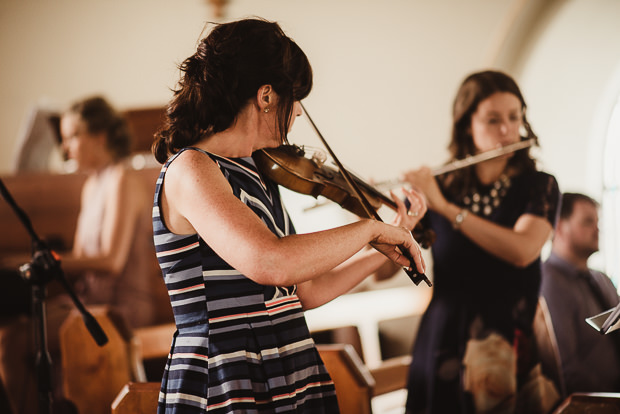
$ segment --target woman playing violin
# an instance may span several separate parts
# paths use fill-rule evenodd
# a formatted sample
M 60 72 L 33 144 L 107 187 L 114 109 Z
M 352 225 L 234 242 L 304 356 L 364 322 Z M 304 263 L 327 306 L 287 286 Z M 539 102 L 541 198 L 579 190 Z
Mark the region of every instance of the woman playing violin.
M 192 413 L 265 412 L 330 413 L 338 411 L 335 390 L 309 334 L 302 311 L 325 303 L 344 293 L 383 264 L 386 256 L 399 265 L 425 271 L 421 252 L 410 232 L 418 218 L 409 216 L 403 203 L 399 202 L 398 227 L 367 219 L 337 228 L 310 234 L 296 234 L 278 194 L 277 186 L 258 171 L 251 157 L 254 151 L 281 145 L 301 110 L 299 101 L 309 94 L 312 84 L 312 71 L 306 55 L 275 23 L 254 18 L 218 25 L 200 42 L 197 51 L 181 64 L 182 77 L 168 109 L 167 123 L 157 136 L 152 150 L 163 166 L 158 182 L 153 213 L 154 237 L 161 269 L 167 285 L 177 327 L 162 382 L 158 412 Z M 399 245 L 414 257 L 413 264 L 402 256 Z M 363 250 L 368 243 L 375 249 Z
M 550 407 L 544 403 L 542 408 L 524 390 L 528 380 L 535 377 L 537 360 L 533 346 L 532 325 L 537 303 L 540 280 L 540 256 L 542 247 L 551 234 L 559 197 L 558 185 L 554 177 L 538 170 L 527 148 L 434 178 L 427 166 L 406 172 L 403 178 L 426 197 L 428 212 L 423 222 L 437 233 L 437 238 L 432 248 L 434 284 L 433 298 L 423 318 L 415 345 L 409 379 L 407 408 L 409 413 L 546 412 Z M 535 137 L 525 115 L 526 104 L 517 84 L 506 74 L 493 71 L 473 73 L 464 80 L 454 100 L 452 136 L 449 149 L 455 160 Z M 492 349 L 496 354 L 490 357 L 486 349 Z

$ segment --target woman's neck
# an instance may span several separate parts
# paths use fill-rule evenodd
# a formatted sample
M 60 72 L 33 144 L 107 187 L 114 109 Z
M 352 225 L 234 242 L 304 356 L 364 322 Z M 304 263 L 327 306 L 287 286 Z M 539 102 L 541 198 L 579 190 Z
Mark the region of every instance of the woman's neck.
M 258 144 L 259 148 L 264 146 L 259 144 L 260 128 L 260 123 L 257 117 L 250 111 L 244 110 L 238 116 L 234 124 L 230 128 L 214 134 L 199 141 L 195 146 L 213 154 L 229 158 L 238 158 L 251 156 Z
M 237 135 L 228 133 L 225 131 L 213 135 L 200 141 L 192 146 L 199 148 L 212 154 L 228 158 L 238 158 L 250 156 L 252 152 L 251 146 L 248 145 L 248 139 L 243 139 Z
M 110 167 L 118 163 L 119 161 L 114 159 L 113 157 L 102 154 L 101 158 L 97 160 L 97 162 L 92 164 L 88 166 L 83 166 L 79 167 L 79 170 L 88 174 L 94 175 L 98 175 Z
M 502 158 L 497 159 L 489 160 L 476 165 L 475 169 L 478 179 L 483 185 L 487 185 L 492 183 L 498 180 L 502 174 L 506 173 L 508 163 L 508 159 Z

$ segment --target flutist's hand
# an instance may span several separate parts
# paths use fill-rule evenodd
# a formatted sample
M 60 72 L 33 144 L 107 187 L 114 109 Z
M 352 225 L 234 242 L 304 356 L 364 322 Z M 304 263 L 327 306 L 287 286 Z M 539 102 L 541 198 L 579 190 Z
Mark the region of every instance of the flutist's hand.
M 415 228 L 418 223 L 426 213 L 427 209 L 426 202 L 423 194 L 414 190 L 409 190 L 403 187 L 402 191 L 406 196 L 410 204 L 408 209 L 400 198 L 395 195 L 391 190 L 390 193 L 397 207 L 397 215 L 392 224 L 399 226 L 404 227 L 411 231 Z
M 412 188 L 423 195 L 429 208 L 433 210 L 441 210 L 447 203 L 447 201 L 441 192 L 436 180 L 429 167 L 422 167 L 417 169 L 405 172 L 402 176 L 402 180 L 410 184 Z

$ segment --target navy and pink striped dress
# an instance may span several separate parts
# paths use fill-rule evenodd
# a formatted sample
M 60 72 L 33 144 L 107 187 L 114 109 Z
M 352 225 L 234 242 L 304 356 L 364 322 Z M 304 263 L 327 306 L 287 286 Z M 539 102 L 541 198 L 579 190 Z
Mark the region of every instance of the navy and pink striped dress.
M 261 178 L 251 158 L 231 159 L 220 157 L 195 148 L 186 148 L 169 159 L 162 169 L 157 182 L 153 212 L 154 238 L 159 262 L 169 294 L 177 327 L 163 377 L 157 413 L 338 413 L 334 386 L 311 339 L 295 287 L 276 287 L 257 284 L 226 263 L 197 234 L 179 235 L 172 233 L 160 218 L 160 191 L 168 166 L 182 151 L 189 150 L 201 151 L 218 165 L 230 184 L 234 194 L 259 216 L 271 231 L 281 237 L 293 233 L 294 229 L 279 196 L 277 185 Z

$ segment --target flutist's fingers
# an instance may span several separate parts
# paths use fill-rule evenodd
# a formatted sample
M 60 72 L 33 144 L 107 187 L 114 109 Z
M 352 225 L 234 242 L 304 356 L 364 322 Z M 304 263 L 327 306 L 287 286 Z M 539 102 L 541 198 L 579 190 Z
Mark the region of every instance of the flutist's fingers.
M 408 171 L 402 174 L 402 179 L 411 185 L 414 190 L 422 194 L 425 199 L 427 207 L 432 209 L 436 206 L 440 205 L 445 202 L 445 199 L 439 188 L 438 184 L 429 167 L 425 166 L 417 169 Z

